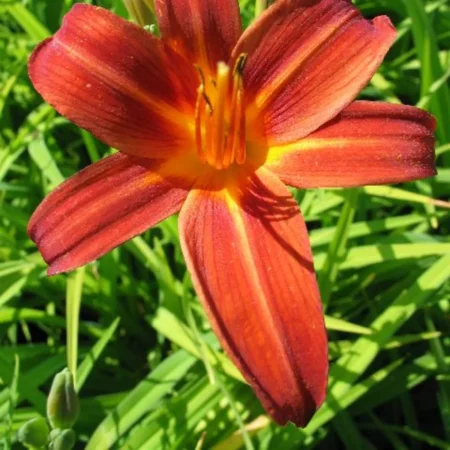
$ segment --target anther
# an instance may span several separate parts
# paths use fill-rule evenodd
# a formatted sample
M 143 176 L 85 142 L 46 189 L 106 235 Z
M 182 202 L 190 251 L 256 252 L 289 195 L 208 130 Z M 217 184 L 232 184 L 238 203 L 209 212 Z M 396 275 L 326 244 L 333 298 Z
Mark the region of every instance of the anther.
M 213 109 L 211 101 L 206 92 L 206 88 L 205 79 L 202 69 L 198 65 L 194 65 L 199 74 L 200 80 L 200 85 L 199 90 L 201 90 L 201 94 L 204 100 L 207 105 L 207 109 L 210 115 L 213 113 Z
M 249 55 L 245 53 L 241 53 L 237 59 L 234 68 L 233 73 L 234 75 L 237 74 L 240 76 L 242 76 L 246 61 L 247 61 L 248 56 Z

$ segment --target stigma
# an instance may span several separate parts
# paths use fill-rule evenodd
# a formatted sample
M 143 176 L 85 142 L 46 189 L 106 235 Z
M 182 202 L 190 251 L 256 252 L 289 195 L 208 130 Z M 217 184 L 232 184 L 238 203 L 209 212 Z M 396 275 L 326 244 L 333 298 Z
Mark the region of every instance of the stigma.
M 203 163 L 208 164 L 218 170 L 226 169 L 235 163 L 241 165 L 245 162 L 246 156 L 245 121 L 244 89 L 242 73 L 246 58 L 246 54 L 241 54 L 237 60 L 233 69 L 223 62 L 218 63 L 215 79 L 206 80 L 202 70 L 197 66 L 200 78 L 200 84 L 198 91 L 195 118 L 195 128 L 196 148 L 198 156 Z

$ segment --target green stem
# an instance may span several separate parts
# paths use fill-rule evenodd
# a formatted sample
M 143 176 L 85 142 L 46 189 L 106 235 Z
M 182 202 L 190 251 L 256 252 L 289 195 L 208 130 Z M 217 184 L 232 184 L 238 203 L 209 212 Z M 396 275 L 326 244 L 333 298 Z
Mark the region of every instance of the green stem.
M 269 0 L 255 0 L 255 19 L 259 17 L 267 8 L 269 5 Z
M 74 380 L 74 384 L 76 387 L 77 377 L 78 343 L 79 317 L 82 294 L 83 283 L 85 270 L 84 267 L 70 274 L 67 282 L 66 299 L 66 312 L 67 334 L 67 364 L 70 371 L 73 375 Z

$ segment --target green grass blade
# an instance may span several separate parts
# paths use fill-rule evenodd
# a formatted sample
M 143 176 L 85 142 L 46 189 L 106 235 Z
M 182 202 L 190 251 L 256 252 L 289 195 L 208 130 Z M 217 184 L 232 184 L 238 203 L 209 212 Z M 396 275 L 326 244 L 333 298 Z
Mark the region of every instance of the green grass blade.
M 8 11 L 20 25 L 27 33 L 33 41 L 38 42 L 46 38 L 50 35 L 50 31 L 27 9 L 23 5 L 17 2 L 12 5 L 8 7 Z
M 142 381 L 136 388 L 131 391 L 112 413 L 108 415 L 105 419 L 96 429 L 86 446 L 86 450 L 96 450 L 102 448 L 111 448 L 123 434 L 129 430 L 131 426 L 141 419 L 145 414 L 152 410 L 159 401 L 171 391 L 174 386 L 187 372 L 192 367 L 195 362 L 195 358 L 189 356 L 183 351 L 178 351 L 163 362 Z
M 111 339 L 116 331 L 120 321 L 120 318 L 116 318 L 111 324 L 104 332 L 102 336 L 98 341 L 87 354 L 83 361 L 79 366 L 77 370 L 77 382 L 76 387 L 78 392 L 81 390 L 87 378 L 94 367 L 96 362 Z
M 322 302 L 323 302 L 325 311 L 329 302 L 332 290 L 337 278 L 340 264 L 345 256 L 349 231 L 353 221 L 357 205 L 358 191 L 354 189 L 346 192 L 346 200 L 340 217 L 337 225 L 335 234 L 330 244 L 329 249 L 319 275 L 318 280 L 320 288 Z
M 444 75 L 438 56 L 438 47 L 436 41 L 435 32 L 425 11 L 423 0 L 404 0 L 404 4 L 408 13 L 412 20 L 412 30 L 417 51 L 421 61 L 422 83 L 421 87 L 422 97 L 429 95 L 430 90 L 435 82 L 439 81 Z M 435 92 L 430 101 L 430 109 L 437 118 L 439 124 L 437 133 L 442 144 L 450 142 L 450 128 L 444 125 L 450 123 L 450 89 L 444 82 Z
M 371 326 L 374 332 L 371 336 L 360 337 L 355 343 L 348 355 L 344 355 L 332 367 L 330 371 L 330 395 L 336 399 L 345 393 L 356 380 L 368 367 L 382 348 L 396 332 L 400 326 L 406 322 L 418 308 L 422 305 L 424 301 L 446 282 L 450 274 L 450 254 L 442 257 L 428 269 L 382 313 L 375 319 Z

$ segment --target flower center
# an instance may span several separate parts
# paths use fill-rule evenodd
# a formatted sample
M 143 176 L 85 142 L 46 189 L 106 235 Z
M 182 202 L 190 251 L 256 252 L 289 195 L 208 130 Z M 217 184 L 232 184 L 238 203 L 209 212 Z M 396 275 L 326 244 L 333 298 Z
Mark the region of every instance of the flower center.
M 246 158 L 245 123 L 244 92 L 242 73 L 247 55 L 241 54 L 237 60 L 233 71 L 226 63 L 218 62 L 216 78 L 209 81 L 207 90 L 205 77 L 201 69 L 196 67 L 199 73 L 201 82 L 198 91 L 195 117 L 196 139 L 196 145 L 197 153 L 201 161 L 219 170 L 227 169 L 232 163 L 243 164 Z

